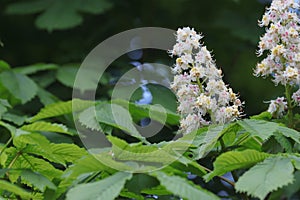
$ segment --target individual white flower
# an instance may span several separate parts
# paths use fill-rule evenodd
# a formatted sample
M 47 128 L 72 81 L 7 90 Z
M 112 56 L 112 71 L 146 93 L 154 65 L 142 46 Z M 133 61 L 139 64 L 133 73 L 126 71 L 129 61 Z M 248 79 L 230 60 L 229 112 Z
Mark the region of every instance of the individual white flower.
M 215 63 L 210 53 L 205 46 L 202 46 L 200 40 L 202 36 L 198 34 L 192 29 L 188 27 L 177 30 L 176 44 L 170 52 L 172 56 L 177 56 L 176 63 L 172 69 L 173 73 L 175 74 L 173 83 L 170 85 L 176 94 L 179 104 L 177 109 L 181 116 L 180 127 L 180 132 L 184 134 L 188 133 L 208 124 L 223 124 L 234 120 L 240 117 L 242 104 L 237 95 L 229 88 L 225 84 L 222 79 L 222 71 L 216 67 Z
M 297 105 L 299 106 L 300 104 L 300 89 L 297 90 L 297 91 L 293 93 L 292 98 L 296 104 Z
M 267 112 L 271 113 L 274 117 L 281 117 L 284 113 L 287 108 L 287 103 L 284 97 L 278 97 L 277 99 L 273 100 L 271 100 L 268 108 Z

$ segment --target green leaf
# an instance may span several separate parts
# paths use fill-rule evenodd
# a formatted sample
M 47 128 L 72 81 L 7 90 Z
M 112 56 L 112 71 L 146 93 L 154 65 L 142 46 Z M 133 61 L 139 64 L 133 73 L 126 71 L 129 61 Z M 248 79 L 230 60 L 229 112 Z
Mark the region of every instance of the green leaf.
M 130 192 L 125 189 L 123 189 L 119 195 L 119 196 L 124 197 L 128 199 L 140 200 L 144 200 L 145 199 L 144 196 L 131 192 Z
M 157 171 L 159 172 L 156 172 L 152 173 L 160 182 L 166 189 L 174 194 L 179 196 L 179 197 L 191 200 L 207 199 L 211 200 L 215 200 L 219 199 L 217 196 L 210 192 L 202 188 L 183 178 L 176 176 L 170 176 L 162 172 Z
M 0 191 L 8 191 L 20 196 L 23 199 L 32 199 L 33 197 L 33 195 L 22 188 L 18 187 L 18 186 L 6 181 L 2 180 L 0 180 Z
M 0 72 L 10 69 L 10 65 L 6 62 L 2 60 L 0 60 Z
M 177 106 L 176 97 L 172 90 L 169 89 L 161 85 L 155 84 L 147 84 L 147 86 L 151 92 L 153 99 L 152 103 L 153 105 L 158 104 L 171 111 L 175 113 L 177 110 Z
M 282 148 L 284 148 L 285 151 L 291 153 L 293 150 L 292 144 L 290 142 L 287 138 L 283 136 L 284 135 L 278 132 L 275 132 L 274 135 L 274 137 L 279 144 L 280 144 Z
M 7 110 L 7 108 L 11 108 L 11 106 L 7 100 L 8 99 L 1 99 L 0 97 L 0 119 L 1 119 L 3 114 L 6 114 Z
M 279 132 L 283 134 L 284 136 L 292 138 L 296 142 L 300 143 L 300 135 L 298 131 L 282 126 L 278 123 L 270 122 L 262 120 L 249 119 L 245 119 L 245 120 L 238 121 L 239 126 L 240 125 L 253 136 L 257 136 L 261 138 L 264 141 L 274 134 L 275 132 Z
M 79 72 L 81 77 L 87 77 L 89 78 L 84 78 L 78 79 L 78 77 L 76 81 L 76 85 L 74 84 L 75 82 L 76 76 L 80 67 L 79 64 L 71 64 L 59 68 L 57 72 L 56 77 L 61 83 L 68 87 L 69 87 L 81 90 L 81 91 L 90 90 L 94 89 L 98 84 L 99 78 L 95 73 L 94 71 L 89 69 L 81 68 Z M 82 4 L 86 6 L 86 3 Z
M 77 72 L 78 72 L 79 66 L 63 66 L 65 67 L 60 67 L 57 71 L 56 77 L 58 80 L 59 81 L 66 86 L 71 87 L 75 86 L 74 85 L 75 80 Z
M 259 152 L 255 150 L 246 150 L 242 151 L 232 151 L 224 153 L 217 157 L 217 158 L 213 164 L 215 169 L 204 177 L 206 181 L 207 181 L 211 180 L 214 176 L 218 176 L 234 170 L 244 168 L 248 168 L 262 161 L 268 157 L 269 157 L 269 154 L 261 152 Z
M 278 131 L 283 134 L 283 135 L 292 139 L 298 143 L 299 145 L 300 143 L 300 132 L 297 131 L 293 129 L 281 126 L 278 126 Z
M 136 174 L 134 174 L 131 180 L 126 183 L 126 189 L 128 189 L 128 191 L 133 192 L 137 194 L 139 194 L 140 193 L 142 189 L 149 188 L 151 188 L 155 186 L 158 186 L 159 184 L 158 180 L 152 176 L 148 175 L 149 174 L 138 173 Z
M 36 95 L 37 91 L 37 86 L 34 81 L 33 81 L 25 75 L 16 73 L 11 71 L 5 71 L 0 74 L 0 81 L 3 85 L 10 93 L 12 95 L 16 98 L 20 100 L 22 104 L 24 104 L 30 100 Z
M 49 31 L 51 31 L 55 29 L 65 29 L 73 27 L 78 25 L 82 23 L 82 17 L 76 12 L 77 2 L 73 2 L 72 0 L 59 1 L 55 0 L 57 1 L 52 1 L 52 2 L 49 6 L 42 14 L 38 16 L 35 23 L 37 27 L 42 29 L 46 29 Z
M 11 4 L 6 8 L 6 13 L 11 14 L 31 14 L 36 13 L 42 11 L 48 7 L 51 3 L 51 0 L 35 0 L 33 1 L 19 2 Z
M 79 10 L 85 12 L 93 14 L 97 14 L 102 13 L 112 7 L 112 3 L 110 1 L 102 0 L 96 0 L 98 1 L 92 0 L 81 0 L 81 7 L 79 7 Z
M 44 106 L 51 104 L 53 104 L 59 101 L 61 101 L 56 96 L 44 89 L 40 87 L 38 89 L 37 95 L 41 102 Z
M 25 133 L 26 134 L 21 134 L 15 137 L 13 141 L 15 146 L 20 149 L 24 152 L 30 154 L 39 155 L 52 162 L 57 163 L 64 165 L 68 162 L 73 162 L 80 158 L 84 155 L 86 154 L 85 150 L 81 148 L 74 144 L 58 144 L 50 143 L 46 138 L 46 137 L 36 133 L 27 134 Z
M 69 132 L 66 126 L 62 124 L 52 123 L 43 121 L 39 121 L 31 124 L 22 126 L 21 129 L 27 131 L 33 131 L 31 132 L 38 131 L 53 132 L 62 133 L 70 135 L 74 135 L 70 132 Z
M 38 13 L 42 12 L 37 18 L 35 22 L 37 27 L 51 31 L 55 29 L 64 29 L 73 27 L 80 24 L 83 18 L 80 14 L 80 12 L 85 12 L 93 14 L 98 14 L 103 12 L 109 9 L 112 5 L 109 1 L 105 0 L 67 0 L 63 1 L 57 0 L 36 0 L 34 1 L 13 3 L 6 8 L 6 13 L 11 14 L 31 14 Z
M 19 126 L 23 124 L 26 120 L 29 117 L 25 116 L 22 116 L 18 115 L 8 112 L 2 115 L 4 116 L 2 116 L 3 120 L 7 120 L 6 121 L 14 123 L 14 124 Z
M 160 185 L 155 187 L 143 189 L 141 192 L 141 193 L 153 195 L 170 195 L 173 193 L 167 190 L 166 189 L 164 186 Z
M 76 160 L 73 165 L 72 165 L 64 171 L 64 173 L 62 176 L 63 180 L 60 183 L 57 190 L 57 194 L 58 196 L 62 194 L 69 186 L 74 185 L 76 184 L 79 179 L 79 176 L 81 176 L 85 174 L 90 174 L 94 172 L 105 171 L 112 173 L 116 171 L 103 164 L 91 154 L 87 154 L 81 158 Z
M 163 110 L 159 109 L 156 107 L 152 105 L 140 105 L 120 99 L 116 99 L 112 101 L 112 103 L 117 104 L 129 110 L 133 118 L 139 119 L 139 120 L 143 118 L 148 117 L 161 123 L 164 124 L 166 123 L 172 125 L 178 125 L 179 123 L 180 116 L 177 114 L 167 109 Z M 151 114 L 150 116 L 150 112 L 151 110 Z
M 16 156 L 18 156 L 17 158 L 11 167 L 11 168 L 16 169 L 30 169 L 41 174 L 45 176 L 50 180 L 60 177 L 62 175 L 62 171 L 57 169 L 52 165 L 48 162 L 43 159 L 32 156 L 25 153 L 22 153 L 13 148 L 9 148 L 5 150 L 5 154 L 8 155 L 8 159 L 6 161 L 6 165 L 12 161 Z M 16 181 L 20 175 L 20 172 L 16 172 L 12 173 L 11 171 L 10 175 L 10 179 Z
M 121 106 L 114 104 L 105 103 L 101 103 L 94 108 L 94 107 L 89 108 L 82 112 L 79 116 L 79 121 L 85 126 L 95 130 L 99 130 L 100 126 L 96 123 L 96 121 L 122 130 L 134 137 L 144 140 L 144 138 L 143 138 L 135 127 L 132 119 L 129 112 Z M 96 119 L 94 117 L 95 115 Z
M 72 99 L 74 100 L 64 102 L 60 102 L 48 105 L 40 110 L 41 111 L 30 119 L 30 122 L 33 122 L 42 119 L 50 118 L 60 116 L 65 114 L 69 114 L 73 112 L 77 112 L 85 109 L 95 104 L 94 103 L 94 102 L 82 100 L 80 99 Z
M 69 162 L 73 162 L 72 163 L 79 159 L 83 156 L 87 154 L 88 153 L 84 150 L 86 149 L 81 148 L 78 146 L 74 144 L 64 144 L 66 143 L 57 144 L 51 143 L 50 145 L 52 153 L 58 157 L 60 157 L 65 160 L 64 161 L 65 163 Z
M 47 178 L 41 174 L 34 172 L 30 170 L 22 170 L 21 175 L 21 179 L 26 180 L 24 181 L 28 182 L 41 191 L 44 192 L 46 188 L 49 188 L 55 190 L 56 188 L 56 186 Z
M 177 160 L 177 156 L 176 158 L 172 153 L 170 149 L 167 145 L 163 147 L 159 148 L 153 145 L 142 145 L 141 143 L 133 144 L 129 144 L 125 142 L 125 141 L 115 137 L 111 136 L 107 136 L 108 140 L 113 144 L 112 149 L 115 158 L 119 160 L 128 161 L 139 161 L 143 163 L 146 167 L 147 163 L 151 166 L 155 163 L 159 166 L 162 165 L 169 164 Z
M 257 136 L 264 140 L 268 139 L 277 129 L 278 128 L 278 124 L 273 122 L 269 122 L 262 120 L 247 119 L 239 121 L 238 120 L 239 125 L 240 125 L 253 136 Z
M 54 64 L 46 64 L 42 63 L 38 63 L 33 65 L 28 66 L 24 66 L 16 68 L 13 69 L 14 72 L 26 75 L 30 75 L 41 71 L 50 70 L 54 70 L 58 68 L 58 65 Z
M 97 154 L 93 154 L 100 162 L 110 168 L 115 169 L 119 171 L 136 172 L 143 172 L 148 171 L 156 169 L 155 168 L 143 165 L 140 165 L 139 167 L 138 163 L 121 161 L 116 160 L 113 156 L 111 151 L 109 152 L 102 152 Z
M 11 136 L 14 136 L 16 134 L 16 130 L 18 130 L 13 126 L 9 124 L 2 121 L 0 121 L 0 126 L 4 127 L 5 128 L 10 132 Z
M 126 181 L 127 180 L 131 179 L 132 175 L 131 173 L 122 172 L 118 172 L 113 175 L 109 177 L 102 180 L 91 183 L 84 184 L 76 186 L 76 187 L 71 189 L 67 194 L 66 199 L 69 200 L 74 200 L 72 199 L 81 200 L 114 200 L 119 194 L 124 186 L 124 185 Z
M 89 107 L 91 108 L 88 108 L 79 114 L 79 118 L 78 119 L 81 124 L 87 128 L 92 129 L 90 130 L 95 130 L 104 132 L 104 131 L 97 120 L 96 116 L 96 112 L 94 107 Z
M 272 118 L 272 114 L 271 113 L 266 111 L 267 112 L 263 112 L 257 115 L 251 116 L 250 119 L 263 120 L 271 120 Z
M 293 174 L 294 168 L 290 160 L 291 159 L 281 157 L 272 157 L 268 158 L 263 162 L 256 165 L 243 174 L 239 179 L 235 186 L 236 190 L 240 192 L 245 192 L 249 195 L 256 197 L 262 200 L 267 196 L 267 194 L 293 182 L 294 177 Z
M 229 133 L 238 129 L 238 127 L 236 123 L 232 123 L 227 126 L 225 125 L 213 126 L 209 126 L 207 130 L 202 132 L 202 130 L 195 138 L 193 144 L 197 146 L 198 148 L 195 150 L 193 151 L 197 154 L 196 155 L 195 159 L 197 160 L 201 158 L 207 154 L 207 153 L 213 149 L 217 142 L 219 138 L 223 136 L 224 134 Z
M 298 154 L 291 154 L 293 155 L 289 154 L 288 155 L 290 156 L 288 156 L 291 160 L 291 161 L 296 169 L 299 170 L 300 170 L 300 155 Z

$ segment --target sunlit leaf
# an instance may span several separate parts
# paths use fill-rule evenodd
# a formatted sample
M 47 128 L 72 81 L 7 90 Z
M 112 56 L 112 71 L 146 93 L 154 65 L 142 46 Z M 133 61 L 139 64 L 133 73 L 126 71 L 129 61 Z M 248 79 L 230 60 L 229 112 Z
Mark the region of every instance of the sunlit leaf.
M 270 157 L 263 162 L 256 165 L 242 175 L 239 179 L 235 186 L 236 190 L 240 192 L 245 192 L 249 195 L 256 197 L 262 200 L 267 196 L 267 194 L 293 182 L 294 177 L 293 174 L 294 168 L 292 164 L 288 158 L 278 157 Z

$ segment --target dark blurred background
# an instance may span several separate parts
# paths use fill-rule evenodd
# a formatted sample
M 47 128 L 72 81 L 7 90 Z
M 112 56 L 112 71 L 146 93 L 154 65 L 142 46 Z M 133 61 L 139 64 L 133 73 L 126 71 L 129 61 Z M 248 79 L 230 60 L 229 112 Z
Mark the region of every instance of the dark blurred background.
M 1 0 L 0 15 L 0 40 L 4 45 L 0 49 L 0 59 L 7 61 L 13 67 L 28 65 L 35 63 L 52 63 L 63 65 L 70 63 L 81 63 L 87 54 L 98 44 L 107 38 L 122 31 L 139 27 L 162 27 L 176 30 L 179 27 L 188 26 L 193 27 L 205 36 L 203 40 L 208 49 L 212 50 L 218 66 L 223 69 L 225 81 L 238 93 L 245 102 L 245 113 L 249 115 L 256 114 L 267 109 L 267 104 L 263 102 L 274 98 L 283 92 L 282 88 L 274 86 L 271 81 L 253 77 L 253 69 L 258 61 L 263 58 L 256 58 L 256 51 L 259 38 L 265 30 L 258 27 L 257 22 L 262 17 L 265 8 L 271 2 L 260 0 L 215 0 L 211 1 L 205 0 L 149 0 L 145 1 L 137 0 L 42 0 L 35 1 L 30 0 Z M 129 57 L 123 56 L 114 64 L 116 69 L 121 71 L 131 66 Z M 173 61 L 166 52 L 157 52 L 154 57 L 170 65 Z M 68 99 L 72 93 L 59 88 L 56 92 L 64 99 Z M 145 53 L 141 59 L 145 62 L 153 62 L 153 58 Z M 58 86 L 54 84 L 48 90 L 54 90 Z

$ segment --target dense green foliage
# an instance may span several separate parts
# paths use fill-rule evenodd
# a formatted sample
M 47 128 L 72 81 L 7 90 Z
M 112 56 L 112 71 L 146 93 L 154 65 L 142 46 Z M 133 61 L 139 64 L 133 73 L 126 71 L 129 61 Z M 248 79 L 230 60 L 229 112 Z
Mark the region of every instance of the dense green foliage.
M 0 11 L 7 13 L 0 20 L 1 24 L 0 35 L 4 45 L 1 49 L 1 58 L 10 64 L 0 60 L 0 199 L 83 199 L 188 199 L 192 200 L 205 199 L 292 199 L 300 196 L 300 136 L 298 122 L 300 118 L 298 114 L 292 115 L 295 124 L 291 127 L 287 118 L 281 120 L 273 119 L 270 113 L 264 112 L 265 107 L 262 101 L 278 95 L 278 89 L 270 89 L 271 84 L 252 78 L 252 70 L 256 61 L 254 53 L 260 31 L 256 27 L 256 23 L 265 6 L 255 1 L 235 1 L 227 0 L 196 2 L 181 0 L 170 4 L 170 1 L 124 1 L 88 0 L 82 7 L 82 1 L 40 0 L 42 1 L 4 1 L 5 6 Z M 153 95 L 153 104 L 161 104 L 166 110 L 154 109 L 149 105 L 138 105 L 133 102 L 141 97 L 141 90 L 137 91 L 129 102 L 122 99 L 109 100 L 114 81 L 129 68 L 129 59 L 125 56 L 116 61 L 100 80 L 96 102 L 71 98 L 72 89 L 79 63 L 88 51 L 99 42 L 114 33 L 131 28 L 142 26 L 159 26 L 173 28 L 187 24 L 205 32 L 207 43 L 213 48 L 228 80 L 238 90 L 246 101 L 246 114 L 262 113 L 236 121 L 224 126 L 208 126 L 186 135 L 179 135 L 174 141 L 180 118 L 176 113 L 176 98 L 172 92 L 153 84 L 148 86 Z M 102 130 L 110 146 L 88 152 L 81 141 L 75 124 L 86 130 L 97 131 Z M 146 137 L 132 122 L 138 123 L 145 118 L 150 118 L 155 121 L 165 123 L 163 128 L 156 136 Z M 156 52 L 146 51 L 143 58 L 146 62 L 156 60 L 166 63 L 174 63 L 164 51 L 159 57 Z M 116 107 L 120 112 L 129 113 L 126 118 L 116 119 L 112 111 Z M 148 9 L 158 13 L 156 17 L 145 12 Z M 86 92 L 89 92 L 89 80 L 85 80 Z M 259 90 L 258 85 L 267 85 Z M 95 115 L 89 115 L 94 108 Z

